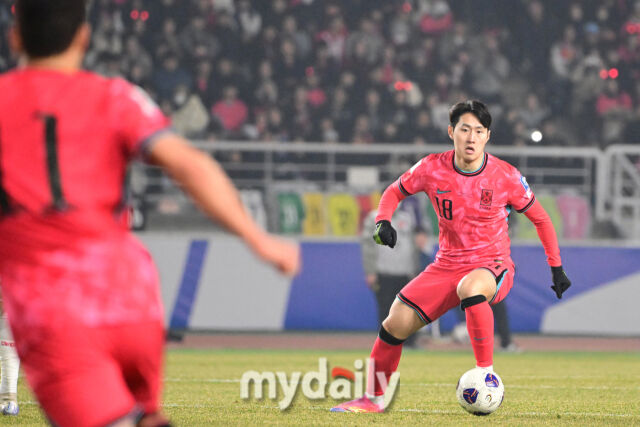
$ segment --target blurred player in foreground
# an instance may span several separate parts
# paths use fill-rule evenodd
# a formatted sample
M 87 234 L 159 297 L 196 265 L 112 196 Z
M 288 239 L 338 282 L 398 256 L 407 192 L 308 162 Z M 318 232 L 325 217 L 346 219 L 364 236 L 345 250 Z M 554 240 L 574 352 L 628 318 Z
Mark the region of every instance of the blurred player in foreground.
M 0 296 L 0 395 L 0 414 L 14 416 L 19 414 L 19 406 L 17 400 L 17 388 L 20 362 L 15 349 L 15 344 L 13 340 L 6 315 L 2 306 L 2 299 Z
M 386 189 L 379 204 L 374 240 L 380 244 L 395 247 L 397 234 L 390 221 L 400 201 L 406 197 L 421 191 L 428 195 L 439 217 L 439 249 L 434 262 L 399 292 L 387 317 L 382 324 L 370 357 L 374 360 L 376 372 L 388 380 L 399 364 L 403 343 L 408 337 L 459 304 L 465 312 L 467 327 L 478 367 L 493 371 L 494 319 L 490 305 L 502 301 L 511 289 L 515 270 L 510 255 L 507 216 L 512 208 L 532 221 L 542 242 L 552 272 L 553 290 L 559 299 L 571 284 L 563 270 L 556 234 L 550 218 L 536 199 L 525 179 L 515 167 L 485 152 L 485 147 L 490 137 L 491 116 L 485 105 L 478 101 L 466 101 L 454 105 L 450 111 L 449 137 L 453 140 L 454 150 L 426 156 Z M 369 374 L 369 378 L 376 378 L 369 382 L 366 396 L 334 407 L 334 412 L 383 412 L 384 390 L 378 375 Z
M 294 275 L 299 267 L 299 247 L 268 234 L 255 224 L 239 201 L 238 193 L 217 163 L 168 129 L 169 123 L 157 107 L 141 90 L 120 79 L 107 79 L 79 69 L 90 39 L 85 0 L 17 0 L 15 4 L 16 23 L 10 34 L 11 47 L 22 56 L 21 67 L 0 77 L 0 236 L 0 270 L 2 293 L 27 381 L 52 424 L 59 426 L 150 426 L 169 425 L 159 410 L 164 346 L 163 313 L 156 269 L 147 251 L 127 229 L 126 209 L 122 206 L 124 177 L 128 163 L 138 156 L 165 169 L 210 217 L 244 240 L 258 256 L 286 274 Z

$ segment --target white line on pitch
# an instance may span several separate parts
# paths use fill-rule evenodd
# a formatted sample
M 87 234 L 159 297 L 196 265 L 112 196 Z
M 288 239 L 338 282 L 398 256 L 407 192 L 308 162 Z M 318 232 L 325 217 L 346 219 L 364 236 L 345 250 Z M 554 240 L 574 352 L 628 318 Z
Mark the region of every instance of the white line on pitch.
M 512 389 L 560 389 L 597 390 L 618 390 L 623 391 L 640 390 L 640 387 L 636 387 L 630 386 L 626 387 L 622 386 L 578 386 L 544 385 L 546 384 L 532 385 L 507 384 L 506 387 Z M 192 378 L 166 378 L 165 382 L 170 383 L 179 382 L 202 383 L 240 383 L 240 379 Z M 445 388 L 454 387 L 455 383 L 402 383 L 402 387 L 440 387 Z

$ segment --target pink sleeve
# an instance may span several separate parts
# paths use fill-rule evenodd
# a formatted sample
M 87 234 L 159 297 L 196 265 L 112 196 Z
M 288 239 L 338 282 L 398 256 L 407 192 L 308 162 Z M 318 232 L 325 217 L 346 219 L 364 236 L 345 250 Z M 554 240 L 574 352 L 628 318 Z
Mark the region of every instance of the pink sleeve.
M 380 201 L 376 221 L 385 220 L 390 221 L 398 205 L 403 199 L 416 193 L 423 189 L 423 184 L 424 176 L 423 172 L 426 164 L 426 157 L 419 161 L 412 167 L 401 175 L 400 177 L 385 190 Z
M 112 83 L 111 91 L 112 99 L 112 104 L 115 110 L 113 115 L 114 125 L 127 153 L 132 156 L 144 155 L 156 136 L 170 129 L 170 121 L 150 97 L 140 88 L 120 79 L 115 79 Z
M 515 168 L 512 168 L 512 172 L 506 186 L 508 193 L 508 204 L 514 208 L 519 213 L 525 213 L 534 203 L 536 199 L 525 177 L 521 175 L 519 171 Z
M 406 196 L 400 189 L 400 178 L 396 181 L 388 186 L 386 190 L 384 191 L 378 206 L 378 212 L 375 221 L 385 220 L 390 221 L 398 205 Z
M 543 207 L 538 201 L 535 201 L 530 208 L 526 210 L 525 215 L 534 225 L 541 241 L 547 257 L 547 261 L 550 266 L 554 267 L 562 265 L 557 237 L 552 221 Z

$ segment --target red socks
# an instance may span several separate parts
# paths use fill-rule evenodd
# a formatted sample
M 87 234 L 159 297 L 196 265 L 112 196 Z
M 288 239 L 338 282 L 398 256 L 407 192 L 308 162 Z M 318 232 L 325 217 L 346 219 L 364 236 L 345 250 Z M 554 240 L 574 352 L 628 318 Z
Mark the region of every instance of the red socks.
M 396 370 L 399 364 L 402 351 L 402 344 L 405 340 L 400 340 L 394 337 L 381 326 L 379 334 L 375 342 L 371 353 L 367 383 L 367 392 L 376 396 L 380 396 L 384 394 L 385 389 L 390 377 Z M 381 383 L 381 377 L 383 372 L 386 380 Z M 371 384 L 375 384 L 372 391 Z
M 494 327 L 494 320 L 493 313 L 489 304 L 484 296 L 479 295 L 461 300 L 461 307 L 465 310 L 467 327 L 478 367 L 489 367 L 493 365 Z M 367 383 L 367 391 L 370 395 L 379 396 L 383 395 L 391 375 L 395 372 L 398 366 L 402 352 L 402 345 L 404 341 L 394 337 L 382 327 L 381 327 L 371 353 Z
M 468 298 L 461 301 L 461 306 L 465 311 L 467 328 L 478 367 L 488 367 L 493 365 L 494 329 L 494 320 L 493 313 L 489 304 L 484 296 L 480 295 Z

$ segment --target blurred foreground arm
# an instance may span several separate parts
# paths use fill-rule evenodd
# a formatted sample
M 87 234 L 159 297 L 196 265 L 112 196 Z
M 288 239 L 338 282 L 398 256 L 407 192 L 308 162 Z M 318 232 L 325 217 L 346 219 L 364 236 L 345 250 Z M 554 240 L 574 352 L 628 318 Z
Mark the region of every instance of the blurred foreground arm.
M 205 213 L 228 230 L 242 238 L 259 257 L 268 262 L 284 274 L 293 275 L 297 273 L 300 267 L 300 259 L 299 246 L 281 239 L 268 233 L 259 227 L 248 214 L 240 200 L 238 192 L 219 164 L 208 155 L 193 147 L 183 138 L 175 134 L 168 134 L 157 137 L 150 149 L 148 155 L 150 162 L 161 167 L 175 179 Z

